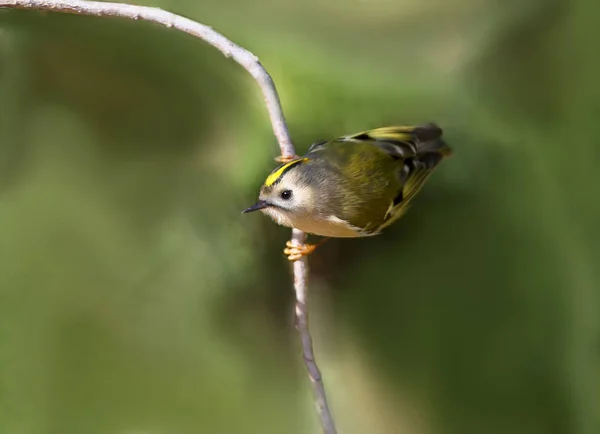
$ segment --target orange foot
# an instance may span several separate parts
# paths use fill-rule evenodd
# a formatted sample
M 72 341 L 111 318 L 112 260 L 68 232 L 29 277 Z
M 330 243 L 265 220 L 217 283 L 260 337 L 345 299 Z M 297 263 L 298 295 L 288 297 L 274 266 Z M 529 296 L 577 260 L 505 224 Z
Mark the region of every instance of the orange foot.
M 293 244 L 291 240 L 286 242 L 286 248 L 284 249 L 284 253 L 290 261 L 296 261 L 300 259 L 305 256 L 309 255 L 320 246 L 330 239 L 329 238 L 325 238 L 316 244 L 305 244 L 299 245 Z
M 288 256 L 288 260 L 292 261 L 296 261 L 302 258 L 302 257 L 310 255 L 318 246 L 318 244 L 307 244 L 297 245 L 292 243 L 292 241 L 286 241 L 286 247 L 284 250 L 284 254 Z
M 275 161 L 279 163 L 287 163 L 289 162 L 297 159 L 301 157 L 298 156 L 279 156 L 275 158 Z

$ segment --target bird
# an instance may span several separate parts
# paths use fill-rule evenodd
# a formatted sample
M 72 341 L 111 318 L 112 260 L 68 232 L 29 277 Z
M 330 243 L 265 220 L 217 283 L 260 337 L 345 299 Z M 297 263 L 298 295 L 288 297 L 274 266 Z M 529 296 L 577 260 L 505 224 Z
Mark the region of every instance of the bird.
M 267 177 L 260 189 L 258 202 L 246 209 L 242 213 L 260 211 L 272 218 L 275 223 L 325 238 L 319 243 L 298 245 L 288 241 L 284 250 L 289 260 L 294 261 L 308 255 L 330 238 L 346 238 L 367 237 L 377 235 L 405 214 L 415 197 L 434 170 L 443 159 L 452 155 L 452 150 L 443 139 L 443 131 L 435 122 L 414 126 L 392 126 L 378 128 L 329 140 L 318 141 L 312 144 L 304 156 L 291 158 L 274 169 Z

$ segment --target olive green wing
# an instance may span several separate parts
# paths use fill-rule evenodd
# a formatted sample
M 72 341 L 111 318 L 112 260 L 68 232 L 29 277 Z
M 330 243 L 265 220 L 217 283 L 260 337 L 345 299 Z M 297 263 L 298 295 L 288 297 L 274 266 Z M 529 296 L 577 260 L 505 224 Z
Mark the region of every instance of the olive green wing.
M 401 189 L 390 205 L 382 223 L 375 231 L 378 232 L 392 224 L 407 212 L 414 198 L 422 188 L 434 169 L 444 156 L 438 154 L 431 153 L 419 156 L 404 161 L 404 165 L 401 171 L 401 175 L 404 179 Z
M 435 124 L 431 123 L 418 126 L 394 126 L 365 131 L 331 140 L 320 141 L 313 144 L 307 154 L 331 151 L 343 142 L 375 146 L 384 152 L 396 161 L 395 168 L 398 184 L 398 191 L 388 197 L 393 197 L 382 220 L 368 225 L 362 231 L 364 235 L 372 235 L 376 234 L 399 218 L 408 210 L 410 203 L 421 189 L 436 166 L 445 157 L 451 155 L 452 151 L 442 139 L 442 129 Z
M 397 175 L 400 182 L 400 188 L 393 200 L 392 200 L 381 224 L 365 230 L 371 233 L 377 233 L 397 220 L 409 209 L 411 202 L 421 189 L 439 162 L 445 157 L 451 155 L 452 151 L 442 139 L 443 130 L 436 125 L 432 123 L 413 127 L 388 127 L 367 131 L 343 138 L 348 141 L 368 141 L 383 150 L 393 158 L 398 160 L 399 165 Z

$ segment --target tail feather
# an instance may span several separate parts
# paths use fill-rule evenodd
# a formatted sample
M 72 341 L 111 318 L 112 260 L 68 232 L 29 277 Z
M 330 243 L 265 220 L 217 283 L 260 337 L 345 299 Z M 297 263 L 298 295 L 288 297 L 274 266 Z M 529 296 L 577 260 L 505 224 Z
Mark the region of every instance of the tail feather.
M 443 134 L 443 130 L 436 124 L 431 122 L 417 126 L 413 128 L 412 133 L 418 140 L 422 142 L 435 141 L 441 139 Z
M 443 157 L 448 157 L 452 155 L 452 150 L 442 138 L 443 131 L 439 126 L 434 123 L 430 123 L 421 125 L 414 128 L 413 134 L 416 140 L 418 154 L 433 153 L 439 154 Z
M 410 142 L 415 145 L 416 152 L 413 158 L 404 159 L 404 165 L 400 173 L 402 188 L 394 202 L 394 208 L 392 211 L 402 215 L 405 212 L 411 201 L 421 189 L 426 181 L 432 173 L 434 169 L 443 158 L 452 155 L 452 150 L 441 137 L 443 133 L 442 129 L 435 124 L 431 123 L 415 127 L 411 132 L 413 140 Z

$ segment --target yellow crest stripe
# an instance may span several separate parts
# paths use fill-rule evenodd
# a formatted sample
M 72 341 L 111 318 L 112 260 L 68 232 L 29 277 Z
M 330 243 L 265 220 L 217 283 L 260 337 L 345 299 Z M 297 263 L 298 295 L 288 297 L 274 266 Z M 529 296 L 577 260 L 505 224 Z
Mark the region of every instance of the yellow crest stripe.
M 264 185 L 267 187 L 271 186 L 277 182 L 281 177 L 284 173 L 292 167 L 300 163 L 308 161 L 307 157 L 299 159 L 293 160 L 281 166 L 273 171 L 267 178 Z

